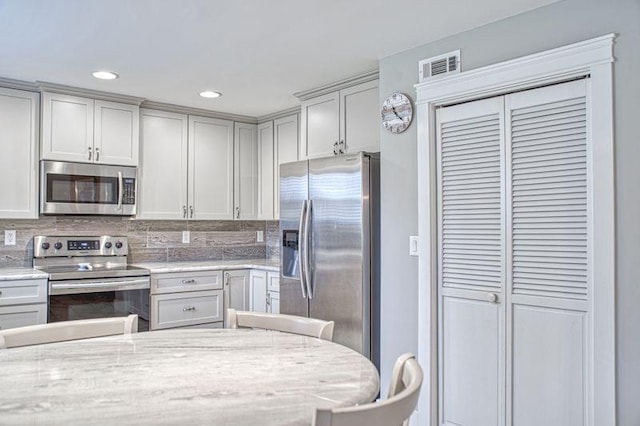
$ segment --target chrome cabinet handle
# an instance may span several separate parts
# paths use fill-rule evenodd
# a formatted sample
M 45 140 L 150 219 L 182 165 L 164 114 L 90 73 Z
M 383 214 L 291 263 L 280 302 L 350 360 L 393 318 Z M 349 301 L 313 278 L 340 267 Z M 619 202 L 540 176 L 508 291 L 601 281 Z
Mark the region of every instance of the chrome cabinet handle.
M 236 219 L 239 219 L 240 217 L 240 208 L 238 207 L 235 208 L 236 212 Z
M 194 209 L 192 205 L 189 207 L 190 211 L 190 218 L 193 218 L 194 214 Z
M 194 279 L 189 279 L 187 280 L 182 280 L 182 284 L 195 284 L 196 282 L 196 280 Z
M 88 147 L 88 160 L 91 160 L 92 158 L 92 147 Z
M 339 154 L 344 154 L 346 150 L 345 140 L 341 140 L 338 145 L 339 149 L 339 151 L 338 149 Z
M 192 307 L 187 308 L 183 308 L 183 312 L 194 311 L 196 310 L 196 308 L 192 306 Z
M 186 218 L 187 216 L 187 206 L 185 205 L 183 205 L 183 218 Z
M 334 144 L 333 153 L 334 155 L 338 155 L 338 144 L 337 140 Z
M 228 283 L 230 276 L 230 275 L 227 271 L 224 276 L 225 276 L 225 285 L 227 286 L 230 284 Z
M 95 161 L 99 161 L 100 154 L 100 150 L 99 148 L 95 148 Z

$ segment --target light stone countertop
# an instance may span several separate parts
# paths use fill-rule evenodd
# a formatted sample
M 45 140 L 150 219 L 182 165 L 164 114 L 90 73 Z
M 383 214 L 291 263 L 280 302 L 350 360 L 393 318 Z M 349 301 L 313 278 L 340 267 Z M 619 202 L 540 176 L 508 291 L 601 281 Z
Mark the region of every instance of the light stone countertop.
M 1 350 L 0 399 L 0 422 L 4 425 L 178 425 L 310 425 L 316 408 L 354 405 L 372 401 L 379 391 L 379 377 L 375 366 L 364 356 L 339 344 L 310 337 L 272 331 L 241 329 L 172 329 Z
M 148 269 L 153 273 L 193 272 L 212 270 L 239 269 L 257 269 L 276 272 L 279 272 L 279 262 L 260 259 L 251 259 L 247 260 L 232 260 L 210 261 L 178 262 L 164 262 L 134 263 L 133 265 L 139 267 Z
M 16 280 L 39 279 L 48 279 L 48 274 L 37 269 L 29 267 L 15 267 L 13 268 L 0 268 L 0 281 Z

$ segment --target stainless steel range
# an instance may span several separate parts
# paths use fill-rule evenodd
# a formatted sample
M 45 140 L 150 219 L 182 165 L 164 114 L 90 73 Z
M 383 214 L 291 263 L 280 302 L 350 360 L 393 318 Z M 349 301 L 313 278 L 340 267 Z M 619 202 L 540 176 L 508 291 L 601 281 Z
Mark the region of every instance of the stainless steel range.
M 131 266 L 127 264 L 128 242 L 126 237 L 104 236 L 35 236 L 33 252 L 34 253 L 33 266 L 49 274 L 48 322 L 106 317 L 125 316 L 133 313 L 139 316 L 139 331 L 147 331 L 149 327 L 149 301 L 150 275 L 147 269 Z

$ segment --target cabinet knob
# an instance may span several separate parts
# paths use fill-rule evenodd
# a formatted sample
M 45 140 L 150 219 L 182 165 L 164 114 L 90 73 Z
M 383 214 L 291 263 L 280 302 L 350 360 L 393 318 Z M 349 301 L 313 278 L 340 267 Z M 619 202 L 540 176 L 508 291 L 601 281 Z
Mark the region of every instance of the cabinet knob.
M 495 293 L 487 293 L 487 301 L 493 303 L 497 303 L 499 300 L 499 298 L 497 294 Z

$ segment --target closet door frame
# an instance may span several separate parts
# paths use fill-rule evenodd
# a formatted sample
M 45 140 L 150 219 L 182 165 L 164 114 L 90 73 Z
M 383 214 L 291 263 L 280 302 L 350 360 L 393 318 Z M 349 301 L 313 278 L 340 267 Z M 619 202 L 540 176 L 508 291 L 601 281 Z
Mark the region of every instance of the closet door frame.
M 588 227 L 589 243 L 593 250 L 590 257 L 592 296 L 590 300 L 592 319 L 590 326 L 591 356 L 592 362 L 587 366 L 591 379 L 587 391 L 588 409 L 587 424 L 591 426 L 603 424 L 616 424 L 615 339 L 615 206 L 613 135 L 613 48 L 615 33 L 539 53 L 430 81 L 416 85 L 418 170 L 419 260 L 419 314 L 418 359 L 426 373 L 418 407 L 418 424 L 438 426 L 438 242 L 437 165 L 435 111 L 437 107 L 484 98 L 589 76 L 587 87 L 588 117 L 590 124 L 588 131 L 588 176 L 599 176 L 591 185 L 591 201 L 587 207 L 593 214 Z

